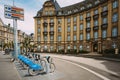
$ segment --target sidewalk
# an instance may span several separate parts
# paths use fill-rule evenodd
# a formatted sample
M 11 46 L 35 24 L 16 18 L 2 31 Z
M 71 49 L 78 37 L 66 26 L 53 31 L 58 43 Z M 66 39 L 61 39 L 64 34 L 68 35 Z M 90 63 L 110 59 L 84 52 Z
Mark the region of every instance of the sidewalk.
M 10 61 L 10 56 L 8 55 L 3 55 L 0 51 L 0 80 L 21 80 L 21 79 L 16 69 L 15 65 L 11 62 Z

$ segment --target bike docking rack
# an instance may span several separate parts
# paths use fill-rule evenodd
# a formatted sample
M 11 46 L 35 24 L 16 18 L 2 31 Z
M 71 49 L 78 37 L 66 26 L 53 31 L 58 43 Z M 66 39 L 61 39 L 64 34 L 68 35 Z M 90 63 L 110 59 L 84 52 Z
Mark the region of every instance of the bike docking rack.
M 25 67 L 26 66 L 28 70 L 28 74 L 34 76 L 34 75 L 38 75 L 40 73 L 47 73 L 45 74 L 51 73 L 55 71 L 55 66 L 53 62 L 50 62 L 51 57 L 50 56 L 46 57 L 41 57 L 41 56 L 36 54 L 32 54 L 31 58 L 30 55 L 27 55 L 27 57 L 23 55 L 18 55 L 19 62 Z

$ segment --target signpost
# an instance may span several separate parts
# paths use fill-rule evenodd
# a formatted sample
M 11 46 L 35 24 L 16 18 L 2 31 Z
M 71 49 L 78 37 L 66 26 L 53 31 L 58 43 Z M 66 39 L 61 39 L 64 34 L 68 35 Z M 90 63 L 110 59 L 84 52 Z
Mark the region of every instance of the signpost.
M 12 19 L 13 19 L 14 35 L 14 56 L 17 60 L 18 52 L 18 44 L 17 31 L 17 20 L 25 21 L 24 20 L 24 10 L 21 8 L 20 8 L 13 6 L 5 5 L 4 8 L 4 14 L 5 18 Z

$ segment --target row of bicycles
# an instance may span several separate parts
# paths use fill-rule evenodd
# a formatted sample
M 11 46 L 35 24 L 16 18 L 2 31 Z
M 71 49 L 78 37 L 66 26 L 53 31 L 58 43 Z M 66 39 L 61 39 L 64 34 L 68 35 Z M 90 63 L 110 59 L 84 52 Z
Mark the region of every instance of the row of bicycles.
M 40 54 L 30 53 L 26 53 L 28 54 L 18 55 L 19 64 L 20 63 L 24 68 L 28 69 L 28 71 L 29 75 L 33 75 L 31 76 L 37 75 L 41 73 L 53 73 L 54 72 L 56 68 L 54 62 L 53 63 L 53 58 L 50 56 L 41 56 Z

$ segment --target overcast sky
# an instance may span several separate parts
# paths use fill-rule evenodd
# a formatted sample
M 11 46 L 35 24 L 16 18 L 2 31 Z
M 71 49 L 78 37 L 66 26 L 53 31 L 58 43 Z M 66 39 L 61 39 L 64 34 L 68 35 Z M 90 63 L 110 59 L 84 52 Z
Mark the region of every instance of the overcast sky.
M 18 29 L 23 31 L 24 32 L 28 34 L 33 33 L 34 33 L 34 21 L 33 17 L 36 15 L 37 11 L 41 9 L 43 4 L 44 4 L 45 1 L 48 1 L 46 0 L 14 0 L 15 2 L 15 6 L 18 7 L 25 9 L 24 10 L 24 21 L 17 21 L 18 25 Z M 4 23 L 5 24 L 6 24 L 10 23 L 12 27 L 13 23 L 11 19 L 8 19 L 4 18 L 4 5 L 13 5 L 13 0 L 0 0 L 0 17 Z M 84 0 L 57 0 L 57 1 L 61 7 L 67 6 L 73 4 L 74 4 L 78 2 L 83 1 Z

